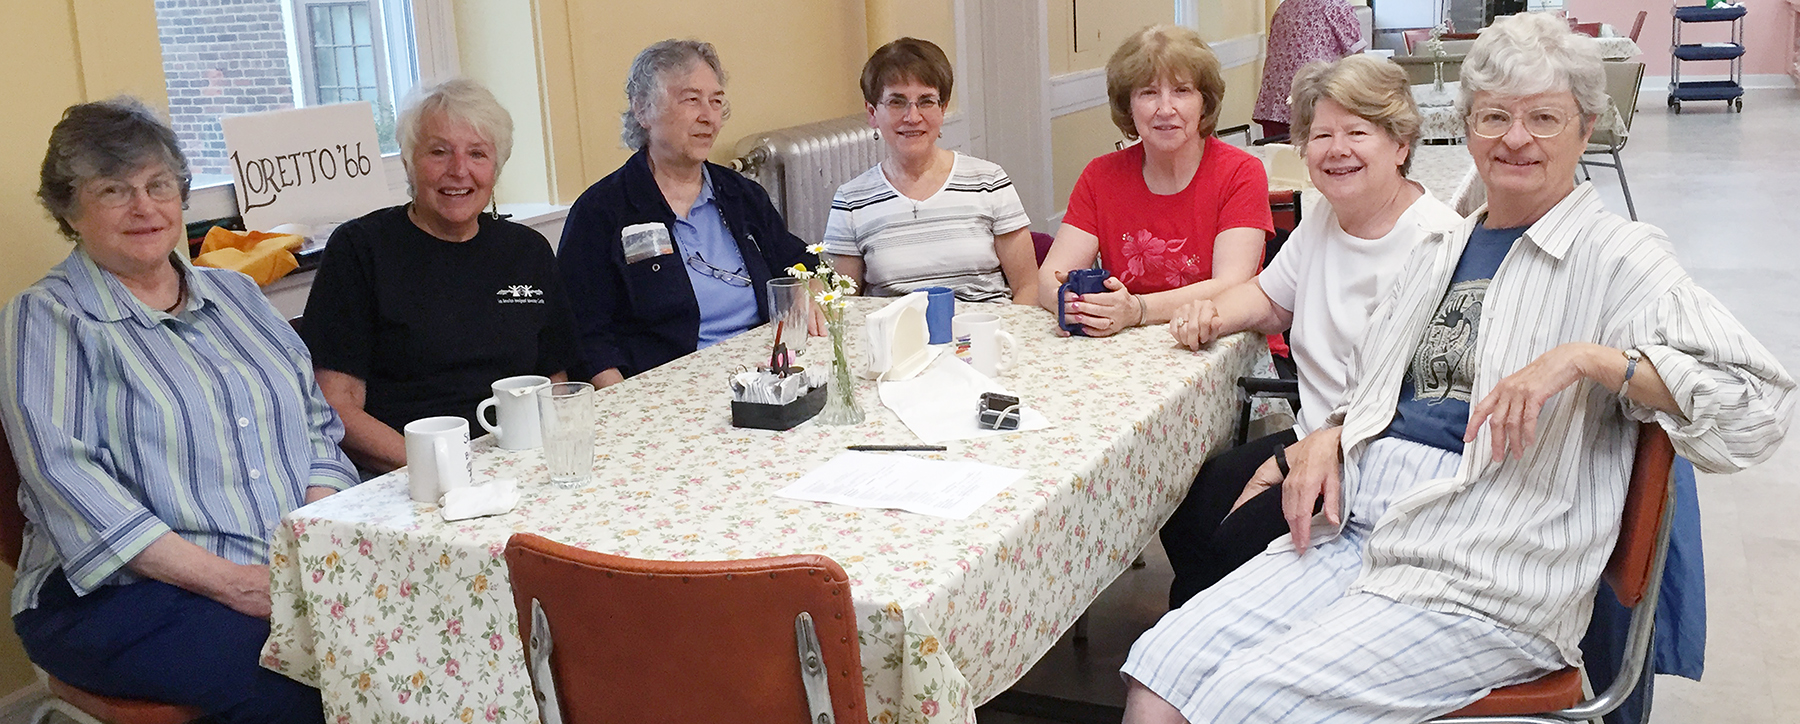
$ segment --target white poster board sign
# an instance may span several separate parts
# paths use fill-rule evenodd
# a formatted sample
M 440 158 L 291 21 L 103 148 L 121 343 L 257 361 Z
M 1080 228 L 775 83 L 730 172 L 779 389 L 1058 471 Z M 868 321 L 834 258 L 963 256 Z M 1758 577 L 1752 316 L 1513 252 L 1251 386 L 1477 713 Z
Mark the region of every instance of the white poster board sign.
M 346 221 L 385 205 L 390 195 L 381 158 L 371 105 L 365 101 L 227 117 L 221 120 L 241 214 L 248 229 L 266 230 L 283 223 L 311 224 Z

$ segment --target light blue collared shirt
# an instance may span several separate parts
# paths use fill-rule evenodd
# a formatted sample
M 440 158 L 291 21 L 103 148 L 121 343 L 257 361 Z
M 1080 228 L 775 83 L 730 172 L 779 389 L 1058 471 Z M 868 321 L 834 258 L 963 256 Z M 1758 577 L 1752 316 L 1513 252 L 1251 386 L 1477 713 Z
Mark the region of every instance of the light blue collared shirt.
M 700 309 L 698 348 L 705 348 L 736 335 L 760 323 L 756 294 L 737 243 L 724 222 L 714 196 L 711 175 L 703 170 L 703 186 L 685 218 L 678 217 L 673 226 L 674 234 Z M 697 252 L 706 265 L 691 259 Z
M 235 272 L 196 268 L 174 254 L 188 289 L 186 304 L 173 315 L 148 308 L 78 247 L 43 279 L 17 296 L 0 315 L 0 418 L 22 474 L 20 500 L 27 522 L 11 612 L 35 608 L 42 583 L 59 567 L 77 594 L 142 579 L 124 566 L 170 530 L 213 554 L 240 564 L 266 564 L 270 535 L 282 516 L 303 504 L 306 487 L 348 488 L 358 477 L 338 446 L 344 428 L 316 385 L 307 348 L 249 278 Z

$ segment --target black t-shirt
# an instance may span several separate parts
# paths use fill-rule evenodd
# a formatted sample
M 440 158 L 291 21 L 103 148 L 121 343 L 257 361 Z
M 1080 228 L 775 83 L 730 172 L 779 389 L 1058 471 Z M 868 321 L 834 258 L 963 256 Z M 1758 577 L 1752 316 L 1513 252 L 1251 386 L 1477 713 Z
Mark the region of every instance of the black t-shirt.
M 332 234 L 307 302 L 302 333 L 317 367 L 356 376 L 366 382 L 365 412 L 397 430 L 415 419 L 448 414 L 469 419 L 477 435 L 474 408 L 491 394 L 490 383 L 504 377 L 527 374 L 547 375 L 568 370 L 576 361 L 571 318 L 552 250 L 543 236 L 528 227 L 482 215 L 478 235 L 465 242 L 447 242 L 429 235 L 410 221 L 404 205 L 376 211 L 342 225 Z

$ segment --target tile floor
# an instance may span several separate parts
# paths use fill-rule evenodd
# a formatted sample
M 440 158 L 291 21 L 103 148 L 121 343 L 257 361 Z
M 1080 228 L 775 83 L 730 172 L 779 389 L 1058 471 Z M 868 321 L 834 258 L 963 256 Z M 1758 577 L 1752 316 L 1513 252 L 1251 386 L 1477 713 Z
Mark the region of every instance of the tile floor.
M 1645 92 L 1623 157 L 1640 218 L 1667 231 L 1683 264 L 1701 285 L 1723 301 L 1793 373 L 1800 374 L 1800 225 L 1800 92 L 1791 90 L 1751 91 L 1742 114 L 1729 113 L 1718 103 L 1687 103 L 1679 115 L 1667 111 L 1662 91 Z M 1710 608 L 1706 674 L 1703 682 L 1658 677 L 1652 724 L 1742 723 L 1769 724 L 1800 722 L 1800 484 L 1800 442 L 1789 442 L 1767 463 L 1735 476 L 1699 476 Z M 1159 546 L 1145 552 L 1147 568 L 1126 572 L 1091 609 L 1091 640 L 1084 647 L 1061 641 L 1018 685 L 1024 691 L 1117 704 L 1124 695 L 1116 671 L 1132 641 L 1164 612 L 1169 574 Z M 1595 168 L 1595 180 L 1610 207 L 1623 214 L 1625 205 L 1612 170 Z M 981 724 L 1029 724 L 1043 720 L 983 710 Z

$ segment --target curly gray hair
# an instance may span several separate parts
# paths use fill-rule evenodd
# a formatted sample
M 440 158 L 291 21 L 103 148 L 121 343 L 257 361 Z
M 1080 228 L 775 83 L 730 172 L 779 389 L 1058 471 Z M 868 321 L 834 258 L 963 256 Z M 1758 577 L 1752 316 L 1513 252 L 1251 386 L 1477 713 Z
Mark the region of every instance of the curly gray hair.
M 1583 116 L 1594 117 L 1606 111 L 1609 100 L 1605 88 L 1605 72 L 1599 47 L 1593 39 L 1572 32 L 1565 21 L 1549 13 L 1520 13 L 1500 19 L 1483 31 L 1468 52 L 1460 72 L 1459 112 L 1468 115 L 1474 95 L 1483 91 L 1505 97 L 1517 97 L 1552 91 L 1568 90 L 1572 93 Z
M 695 63 L 702 62 L 712 69 L 723 86 L 727 78 L 716 50 L 712 44 L 703 41 L 670 39 L 655 43 L 641 51 L 631 63 L 625 88 L 628 107 L 621 115 L 621 140 L 628 149 L 641 150 L 648 145 L 649 135 L 645 124 L 653 121 L 661 114 L 665 88 L 669 76 L 687 70 Z M 729 105 L 724 116 L 729 117 Z
M 93 179 L 126 176 L 149 164 L 161 163 L 180 180 L 183 204 L 187 202 L 192 175 L 174 132 L 157 113 L 134 97 L 120 96 L 111 99 L 75 105 L 68 108 L 52 131 L 41 167 L 38 199 L 56 221 L 62 234 L 73 241 L 79 237 L 68 221 L 80 215 L 78 191 L 81 185 Z

